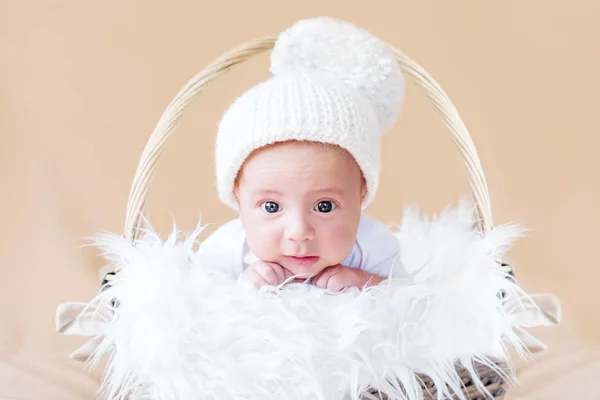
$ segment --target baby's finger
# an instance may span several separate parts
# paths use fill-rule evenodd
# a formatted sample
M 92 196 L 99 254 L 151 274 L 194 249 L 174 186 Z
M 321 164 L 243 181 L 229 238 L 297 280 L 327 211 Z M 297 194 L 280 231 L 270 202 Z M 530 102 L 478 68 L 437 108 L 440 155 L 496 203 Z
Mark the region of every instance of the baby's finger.
M 289 278 L 294 278 L 294 274 L 290 271 L 287 269 L 282 267 L 282 268 L 284 275 L 284 281 L 287 281 L 287 283 L 291 282 L 295 282 L 299 280 L 297 277 L 295 279 L 291 279 Z
M 262 276 L 257 274 L 258 275 L 253 276 L 253 282 L 256 288 L 261 288 L 261 287 L 269 285 L 269 284 Z
M 278 285 L 279 279 L 276 270 L 272 265 L 265 263 L 261 263 L 256 266 L 256 271 L 264 280 L 267 284 L 272 285 Z
M 348 284 L 347 280 L 343 274 L 335 274 L 330 277 L 330 278 L 327 283 L 327 285 L 326 289 L 330 291 L 335 293 L 340 292 L 346 288 Z
M 319 273 L 316 277 L 311 280 L 312 283 L 316 286 L 320 288 L 326 289 L 328 284 L 329 279 L 335 274 L 335 270 L 332 268 L 327 268 Z
M 251 267 L 245 274 L 246 278 L 250 280 L 256 288 L 259 288 L 263 286 L 267 285 L 267 283 L 264 279 L 257 271 L 255 267 Z
M 267 263 L 273 270 L 275 273 L 277 278 L 277 282 L 274 284 L 278 284 L 283 283 L 286 278 L 286 271 L 283 267 L 278 264 L 274 263 Z

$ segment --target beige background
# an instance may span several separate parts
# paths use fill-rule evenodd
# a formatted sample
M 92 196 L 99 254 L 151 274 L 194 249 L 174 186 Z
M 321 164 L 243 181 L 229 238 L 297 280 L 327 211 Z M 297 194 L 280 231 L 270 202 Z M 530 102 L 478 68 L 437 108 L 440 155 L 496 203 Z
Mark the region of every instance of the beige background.
M 98 287 L 97 272 L 102 263 L 91 248 L 82 248 L 86 237 L 103 230 L 121 232 L 128 192 L 142 148 L 165 106 L 186 81 L 216 57 L 236 45 L 259 36 L 276 34 L 299 18 L 324 15 L 344 18 L 367 28 L 397 46 L 428 70 L 450 95 L 471 132 L 486 171 L 496 223 L 519 222 L 532 230 L 529 238 L 519 243 L 511 254 L 523 286 L 533 292 L 553 292 L 561 297 L 565 311 L 562 326 L 536 331 L 551 347 L 532 364 L 518 367 L 522 386 L 512 391 L 513 399 L 598 399 L 600 364 L 599 237 L 600 163 L 597 157 L 600 128 L 598 105 L 600 58 L 600 2 L 547 0 L 363 1 L 249 1 L 224 0 L 221 4 L 196 1 L 0 1 L 0 6 L 0 267 L 0 399 L 91 399 L 98 387 L 99 371 L 89 373 L 67 361 L 67 355 L 83 340 L 54 334 L 54 311 L 59 302 L 89 300 Z M 222 222 L 234 215 L 217 201 L 213 181 L 212 147 L 214 130 L 220 113 L 238 93 L 267 75 L 267 54 L 233 70 L 208 88 L 192 106 L 162 158 L 148 204 L 151 222 L 164 233 L 169 229 L 173 217 L 181 228 L 192 229 L 202 213 L 204 222 Z M 404 117 L 386 138 L 381 191 L 368 213 L 387 221 L 400 219 L 403 205 L 415 202 L 434 213 L 468 192 L 465 172 L 448 133 L 421 92 L 411 83 Z

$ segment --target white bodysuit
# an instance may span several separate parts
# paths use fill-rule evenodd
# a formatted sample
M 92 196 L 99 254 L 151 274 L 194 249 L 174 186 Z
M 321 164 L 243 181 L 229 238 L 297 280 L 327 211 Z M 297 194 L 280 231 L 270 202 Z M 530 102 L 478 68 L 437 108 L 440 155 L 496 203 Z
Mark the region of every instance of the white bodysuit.
M 386 278 L 390 276 L 398 277 L 406 275 L 406 271 L 401 267 L 399 254 L 400 248 L 398 239 L 393 234 L 391 230 L 382 223 L 362 213 L 356 239 L 351 252 L 341 264 L 348 267 L 358 268 Z M 218 228 L 202 242 L 200 252 L 201 259 L 207 267 L 216 269 L 229 274 L 234 278 L 239 277 L 249 265 L 259 260 L 248 247 L 240 218 L 225 223 Z

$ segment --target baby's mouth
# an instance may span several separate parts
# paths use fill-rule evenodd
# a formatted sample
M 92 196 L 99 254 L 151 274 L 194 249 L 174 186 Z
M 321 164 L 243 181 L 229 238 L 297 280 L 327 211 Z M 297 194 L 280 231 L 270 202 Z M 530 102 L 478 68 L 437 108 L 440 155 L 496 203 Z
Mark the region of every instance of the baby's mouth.
M 315 264 L 319 259 L 319 257 L 317 256 L 306 256 L 302 257 L 290 256 L 285 257 L 291 262 L 297 265 L 306 266 L 311 266 Z

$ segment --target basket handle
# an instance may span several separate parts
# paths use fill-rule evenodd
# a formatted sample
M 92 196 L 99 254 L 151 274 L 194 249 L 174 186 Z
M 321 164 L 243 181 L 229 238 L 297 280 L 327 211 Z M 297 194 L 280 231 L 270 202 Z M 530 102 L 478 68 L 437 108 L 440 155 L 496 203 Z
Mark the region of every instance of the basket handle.
M 165 147 L 167 140 L 181 119 L 184 112 L 194 99 L 209 82 L 218 77 L 234 66 L 256 55 L 273 48 L 276 38 L 266 37 L 247 42 L 222 55 L 191 79 L 177 94 L 162 114 L 143 151 L 129 195 L 124 231 L 125 238 L 134 242 L 140 233 L 139 225 L 145 202 L 158 159 Z M 468 132 L 457 111 L 447 95 L 429 74 L 420 66 L 394 47 L 390 46 L 396 57 L 403 72 L 410 77 L 422 88 L 453 135 L 454 142 L 460 151 L 467 168 L 470 186 L 476 205 L 478 229 L 484 234 L 493 227 L 488 188 L 483 171 L 474 145 Z

